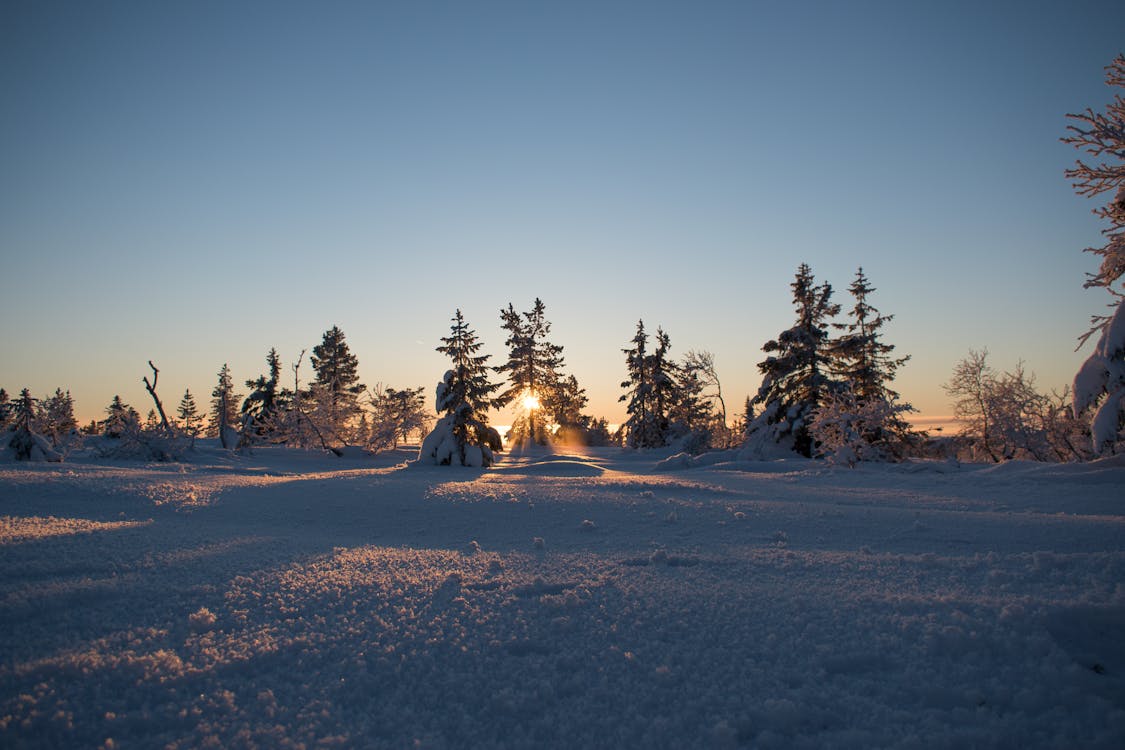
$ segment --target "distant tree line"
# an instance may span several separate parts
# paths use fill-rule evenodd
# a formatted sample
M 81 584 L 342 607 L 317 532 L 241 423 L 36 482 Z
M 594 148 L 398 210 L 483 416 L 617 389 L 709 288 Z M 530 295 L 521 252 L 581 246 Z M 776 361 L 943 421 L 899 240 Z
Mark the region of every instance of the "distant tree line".
M 1041 395 L 1020 364 L 1013 372 L 995 373 L 982 353 L 973 352 L 956 367 L 947 387 L 963 430 L 957 437 L 934 439 L 912 429 L 904 416 L 913 410 L 893 388 L 895 375 L 910 357 L 897 357 L 882 332 L 893 316 L 881 313 L 870 301 L 875 290 L 861 267 L 849 289 L 854 304 L 843 321 L 830 284 L 817 282 L 808 264 L 800 264 L 791 286 L 795 323 L 761 347 L 767 356 L 758 365 L 762 385 L 730 421 L 713 354 L 690 349 L 680 360 L 672 357 L 670 336 L 660 327 L 652 336 L 641 320 L 624 354 L 625 378 L 621 384 L 627 419 L 612 433 L 607 420 L 585 414 L 588 398 L 574 375 L 565 372 L 564 347 L 553 341 L 544 303 L 537 297 L 530 310 L 520 312 L 510 303 L 499 312 L 508 357 L 492 367 L 479 338 L 458 309 L 437 351 L 450 358 L 450 367 L 435 390 L 435 427 L 421 387 L 398 389 L 380 384 L 370 389 L 359 381 L 358 362 L 340 328 L 333 325 L 311 351 L 312 381 L 303 386 L 300 376 L 304 350 L 290 366 L 292 380 L 283 384 L 283 365 L 276 349 L 268 350 L 263 374 L 245 381 L 246 394 L 237 392 L 228 364 L 220 366 L 205 412 L 187 389 L 169 417 L 157 392 L 158 369 L 150 362 L 153 380 L 143 379 L 155 405 L 145 417 L 115 394 L 100 419 L 78 431 L 70 394 L 60 389 L 41 401 L 24 389 L 15 401 L 0 388 L 0 429 L 10 434 L 9 445 L 17 457 L 59 460 L 81 443 L 81 433 L 103 436 L 98 449 L 105 455 L 173 459 L 190 450 L 198 436 L 218 438 L 223 447 L 245 449 L 269 444 L 343 452 L 349 446 L 375 452 L 423 436 L 421 456 L 438 464 L 490 465 L 505 441 L 487 421 L 490 410 L 515 406 L 514 419 L 506 438 L 509 446 L 532 446 L 560 442 L 701 453 L 712 449 L 738 449 L 749 458 L 784 451 L 846 464 L 923 455 L 949 455 L 976 460 L 1071 460 L 1091 457 L 1089 427 L 1075 417 L 1067 395 Z

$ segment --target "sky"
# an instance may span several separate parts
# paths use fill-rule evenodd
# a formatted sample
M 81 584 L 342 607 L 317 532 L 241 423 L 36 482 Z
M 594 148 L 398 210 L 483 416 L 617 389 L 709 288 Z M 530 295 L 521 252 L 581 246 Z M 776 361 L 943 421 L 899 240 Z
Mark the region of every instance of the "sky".
M 1125 48 L 1125 4 L 1118 2 L 472 2 L 8 2 L 0 3 L 0 321 L 0 383 L 10 394 L 70 389 L 82 422 L 98 416 L 116 393 L 144 413 L 152 406 L 141 381 L 151 359 L 160 369 L 159 393 L 170 409 L 188 387 L 204 403 L 224 362 L 239 383 L 265 372 L 265 354 L 276 346 L 286 368 L 335 324 L 344 331 L 366 384 L 433 389 L 447 366 L 435 349 L 459 307 L 498 365 L 505 353 L 498 311 L 543 300 L 568 369 L 588 391 L 590 413 L 620 422 L 624 354 L 638 322 L 669 332 L 673 355 L 712 351 L 731 411 L 759 386 L 762 345 L 794 322 L 789 284 L 803 261 L 849 310 L 847 289 L 860 265 L 878 291 L 868 301 L 894 317 L 884 337 L 912 360 L 899 372 L 897 390 L 926 417 L 952 413 L 941 385 L 967 350 L 987 348 L 997 370 L 1024 364 L 1044 390 L 1065 386 L 1088 351 L 1073 351 L 1092 314 L 1104 312 L 1108 293 L 1081 287 L 1096 260 L 1081 249 L 1101 243 L 1094 201 L 1075 196 L 1063 173 L 1080 154 L 1061 142 L 1067 114 L 1110 101 L 1103 68 Z

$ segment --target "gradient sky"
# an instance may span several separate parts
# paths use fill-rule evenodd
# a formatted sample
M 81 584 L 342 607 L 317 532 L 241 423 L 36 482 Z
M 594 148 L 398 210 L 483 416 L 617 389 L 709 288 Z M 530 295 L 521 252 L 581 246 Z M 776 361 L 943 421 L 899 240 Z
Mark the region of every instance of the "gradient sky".
M 144 413 L 151 405 L 141 382 L 150 358 L 161 368 L 160 392 L 171 407 L 189 386 L 202 406 L 224 361 L 240 382 L 261 373 L 271 345 L 288 365 L 334 324 L 344 329 L 367 384 L 434 387 L 447 365 L 434 348 L 460 306 L 498 365 L 504 352 L 498 310 L 542 298 L 569 369 L 589 391 L 592 413 L 619 421 L 623 355 L 639 317 L 669 332 L 676 356 L 694 348 L 713 351 L 731 408 L 758 388 L 761 346 L 793 321 L 789 284 L 801 261 L 836 288 L 839 303 L 860 264 L 878 290 L 871 302 L 896 317 L 885 338 L 914 359 L 899 373 L 898 390 L 926 415 L 951 412 L 940 385 L 969 348 L 989 348 L 994 366 L 1009 370 L 1022 358 L 1044 388 L 1066 384 L 1086 352 L 1075 353 L 1076 337 L 1109 299 L 1104 291 L 1081 289 L 1102 227 L 1061 174 L 1079 154 L 1061 142 L 1068 113 L 1109 102 L 1103 67 L 1125 47 L 1125 2 L 834 2 L 449 2 L 8 2 L 0 4 L 0 254 L 2 264 L 0 386 L 42 394 L 69 387 L 84 421 L 98 415 L 116 392 Z

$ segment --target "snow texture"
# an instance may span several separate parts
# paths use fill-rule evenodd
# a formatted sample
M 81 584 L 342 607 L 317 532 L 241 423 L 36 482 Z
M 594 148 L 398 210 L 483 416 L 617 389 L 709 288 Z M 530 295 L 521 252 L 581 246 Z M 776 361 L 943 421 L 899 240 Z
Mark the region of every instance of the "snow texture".
M 67 464 L 0 462 L 0 747 L 367 747 L 814 748 L 927 747 L 1120 748 L 1125 745 L 1125 514 L 1122 501 L 1125 455 L 1077 465 L 1012 462 L 988 467 L 924 461 L 836 468 L 809 459 L 747 460 L 734 450 L 707 458 L 671 457 L 657 474 L 653 454 L 615 449 L 502 457 L 491 471 L 461 472 L 408 462 L 411 452 L 339 457 L 266 445 L 247 455 L 222 450 L 210 439 L 184 463 L 138 464 L 77 453 Z
M 1083 364 L 1076 375 L 1073 384 L 1075 416 L 1080 416 L 1105 396 L 1091 420 L 1091 429 L 1093 448 L 1096 454 L 1108 453 L 1118 440 L 1118 433 L 1122 412 L 1125 408 L 1125 305 L 1118 304 L 1114 314 L 1105 325 L 1094 351 Z

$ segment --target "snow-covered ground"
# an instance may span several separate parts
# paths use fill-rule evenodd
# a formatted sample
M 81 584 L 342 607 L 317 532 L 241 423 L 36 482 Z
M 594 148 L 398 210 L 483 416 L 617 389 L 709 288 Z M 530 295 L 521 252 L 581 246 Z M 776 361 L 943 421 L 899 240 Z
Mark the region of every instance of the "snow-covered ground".
M 146 465 L 83 459 L 60 465 L 0 464 L 0 747 L 761 747 L 765 748 L 982 747 L 1123 748 L 1125 737 L 1125 465 L 1120 458 L 1083 465 L 1009 464 L 991 467 L 925 463 L 837 470 L 806 461 L 743 463 L 656 472 L 657 456 L 606 450 L 571 455 L 505 456 L 493 470 L 403 465 L 406 454 L 338 458 L 273 448 L 239 456 L 204 446 L 186 464 Z

